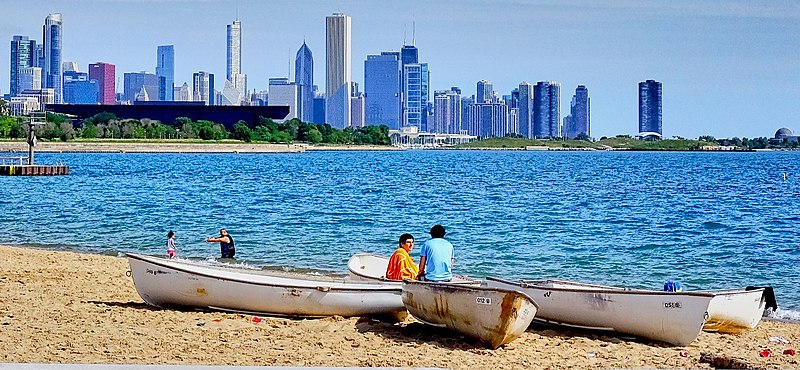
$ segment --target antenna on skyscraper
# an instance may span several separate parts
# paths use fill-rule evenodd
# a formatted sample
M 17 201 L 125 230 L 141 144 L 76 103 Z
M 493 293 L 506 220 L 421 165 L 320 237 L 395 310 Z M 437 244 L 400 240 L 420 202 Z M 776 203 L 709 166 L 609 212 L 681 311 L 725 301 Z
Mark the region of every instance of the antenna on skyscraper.
M 405 47 L 407 40 L 407 26 L 404 22 L 404 35 L 403 44 Z
M 416 20 L 412 21 L 412 46 L 415 46 L 415 21 Z
M 236 21 L 239 21 L 239 5 L 238 7 L 239 2 L 240 1 L 236 0 Z
M 287 74 L 289 81 L 292 81 L 291 70 L 291 47 L 287 47 L 287 68 L 288 72 Z

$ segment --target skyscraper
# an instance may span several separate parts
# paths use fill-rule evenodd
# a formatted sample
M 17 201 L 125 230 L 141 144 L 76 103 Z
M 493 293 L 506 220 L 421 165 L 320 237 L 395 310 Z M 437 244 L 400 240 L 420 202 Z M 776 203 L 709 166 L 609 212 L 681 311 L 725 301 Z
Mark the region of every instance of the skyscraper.
M 287 115 L 283 120 L 288 120 L 293 118 L 297 118 L 297 95 L 298 91 L 296 83 L 290 83 L 288 78 L 270 78 L 269 81 L 268 106 L 289 106 L 289 111 Z
M 561 136 L 560 129 L 561 125 L 560 112 L 560 84 L 555 81 L 541 81 L 536 84 L 534 88 L 533 109 L 533 135 L 537 138 L 557 138 Z
M 590 137 L 590 100 L 588 96 L 588 89 L 583 85 L 578 85 L 572 98 L 570 106 L 570 111 L 569 130 L 565 126 L 566 131 L 564 137 L 573 139 L 576 138 L 583 133 Z
M 655 132 L 662 135 L 662 83 L 654 80 L 647 80 L 639 83 L 639 132 Z
M 311 51 L 305 42 L 296 53 L 295 70 L 295 83 L 297 86 L 298 99 L 297 104 L 297 117 L 304 122 L 313 122 L 313 116 L 314 93 L 313 86 L 313 56 Z
M 36 47 L 36 40 L 31 40 L 26 36 L 15 35 L 12 39 L 11 44 L 10 77 L 10 96 L 15 97 L 23 90 L 19 88 L 20 83 L 19 72 L 23 69 L 37 66 Z
M 443 91 L 436 91 L 434 94 L 434 118 L 431 127 L 429 127 L 429 132 L 436 133 L 456 134 L 461 132 L 461 100 L 460 89 L 454 87 L 449 90 Z
M 326 108 L 325 112 L 326 122 L 335 128 L 342 129 L 351 125 L 350 115 L 351 111 L 351 56 L 351 17 L 341 13 L 336 13 L 326 17 Z
M 526 81 L 523 81 L 518 88 L 519 92 L 518 111 L 517 123 L 519 134 L 526 138 L 533 138 L 532 110 L 533 86 Z
M 403 109 L 403 126 L 415 126 L 421 131 L 426 130 L 429 78 L 428 63 L 416 63 L 414 64 L 406 64 L 404 67 L 404 80 L 403 94 L 404 98 Z
M 476 104 L 492 102 L 494 93 L 493 92 L 493 87 L 491 81 L 482 80 L 477 82 Z
M 241 23 L 237 18 L 233 23 L 227 26 L 227 52 L 226 75 L 226 79 L 232 83 L 234 88 L 239 91 L 240 95 L 239 101 L 234 104 L 239 105 L 247 91 L 246 80 L 246 75 L 242 74 L 241 67 Z
M 43 80 L 45 87 L 54 89 L 55 103 L 58 104 L 62 102 L 62 27 L 62 15 L 58 13 L 47 15 L 43 29 L 43 45 L 44 62 L 42 66 L 43 70 Z
M 470 112 L 470 122 L 468 126 L 468 134 L 479 136 L 483 138 L 494 137 L 502 137 L 510 132 L 508 125 L 508 107 L 502 102 L 487 102 L 481 103 L 471 104 L 469 108 Z
M 214 99 L 215 92 L 214 87 L 214 75 L 204 71 L 193 73 L 193 101 L 200 101 L 205 102 L 206 105 L 214 105 L 215 100 Z
M 21 92 L 25 90 L 41 90 L 42 86 L 42 82 L 41 77 L 42 77 L 41 68 L 37 67 L 28 67 L 19 69 L 18 76 L 18 91 Z
M 141 71 L 143 72 L 138 72 L 124 73 L 124 86 L 123 88 L 124 92 L 123 99 L 132 102 L 138 100 L 152 101 L 157 100 L 159 89 L 158 77 L 156 75 L 149 72 Z M 146 95 L 146 99 L 142 98 Z
M 157 56 L 156 77 L 157 75 L 159 85 L 158 90 L 158 100 L 163 101 L 174 101 L 174 45 L 163 45 L 157 47 Z
M 364 65 L 365 115 L 365 121 L 367 125 L 387 125 L 389 129 L 395 130 L 399 129 L 401 120 L 401 68 L 400 53 L 395 51 L 390 51 L 375 55 L 368 55 Z
M 410 64 L 414 64 L 419 63 L 418 52 L 418 48 L 414 45 L 404 45 L 401 49 L 401 60 L 403 65 Z
M 89 65 L 89 79 L 97 81 L 98 92 L 97 101 L 99 104 L 108 105 L 115 105 L 115 65 L 101 62 L 97 62 Z
M 96 104 L 98 97 L 98 84 L 96 80 L 90 80 L 88 74 L 88 73 L 71 70 L 63 72 L 63 103 L 70 104 Z

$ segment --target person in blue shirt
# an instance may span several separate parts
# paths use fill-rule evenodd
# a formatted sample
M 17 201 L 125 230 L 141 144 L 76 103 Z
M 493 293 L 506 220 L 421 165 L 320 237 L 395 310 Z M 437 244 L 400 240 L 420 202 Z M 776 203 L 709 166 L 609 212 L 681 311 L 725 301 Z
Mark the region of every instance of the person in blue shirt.
M 442 225 L 436 224 L 430 230 L 430 234 L 432 238 L 424 243 L 421 249 L 420 255 L 419 274 L 418 279 L 424 281 L 449 282 L 452 278 L 452 270 L 454 263 L 454 248 L 452 244 L 443 238 L 446 233 L 445 229 Z

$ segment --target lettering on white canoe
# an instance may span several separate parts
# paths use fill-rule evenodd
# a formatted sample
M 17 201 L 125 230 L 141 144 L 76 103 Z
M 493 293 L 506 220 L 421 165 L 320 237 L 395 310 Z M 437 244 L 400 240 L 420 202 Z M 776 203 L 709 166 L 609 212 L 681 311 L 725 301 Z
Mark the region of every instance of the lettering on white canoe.
M 682 306 L 681 302 L 664 302 L 664 307 L 670 309 L 675 308 L 679 309 L 683 307 Z
M 478 304 L 491 305 L 492 303 L 492 301 L 490 297 L 476 297 L 476 303 Z

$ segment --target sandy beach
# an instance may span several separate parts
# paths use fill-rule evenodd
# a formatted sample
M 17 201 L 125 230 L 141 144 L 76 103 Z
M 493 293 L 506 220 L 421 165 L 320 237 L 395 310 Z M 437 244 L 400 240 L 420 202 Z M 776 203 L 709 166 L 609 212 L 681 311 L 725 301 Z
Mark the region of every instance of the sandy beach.
M 322 145 L 316 146 L 303 143 L 291 144 L 267 144 L 239 143 L 235 142 L 213 143 L 163 142 L 159 143 L 153 142 L 64 142 L 51 142 L 39 141 L 35 148 L 35 152 L 50 153 L 294 153 L 310 151 L 357 151 L 361 150 L 380 151 L 403 150 L 397 147 L 369 145 Z M 14 152 L 27 157 L 28 145 L 23 141 L 0 141 L 0 153 L 9 152 Z
M 131 278 L 126 276 L 129 267 L 126 258 L 0 246 L 4 260 L 0 271 L 0 362 L 43 363 L 176 364 L 299 366 L 381 366 L 438 367 L 459 369 L 598 368 L 712 368 L 708 363 L 700 362 L 701 354 L 710 354 L 752 368 L 799 368 L 799 357 L 782 354 L 785 349 L 800 349 L 800 324 L 763 320 L 756 329 L 738 336 L 704 333 L 688 347 L 677 347 L 630 338 L 605 336 L 599 333 L 533 326 L 513 343 L 496 350 L 485 349 L 474 340 L 446 330 L 429 327 L 410 319 L 397 325 L 358 318 L 291 319 L 213 312 L 184 311 L 154 308 L 145 304 L 136 292 Z M 784 337 L 789 343 L 771 342 L 769 337 Z M 773 355 L 765 359 L 758 353 L 769 348 Z

